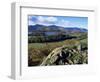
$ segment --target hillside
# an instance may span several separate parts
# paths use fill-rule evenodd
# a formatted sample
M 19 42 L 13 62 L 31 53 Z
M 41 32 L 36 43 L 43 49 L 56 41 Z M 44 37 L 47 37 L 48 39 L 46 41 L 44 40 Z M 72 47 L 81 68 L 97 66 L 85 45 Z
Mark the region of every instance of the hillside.
M 34 31 L 41 31 L 50 32 L 63 31 L 67 33 L 74 33 L 85 32 L 89 31 L 87 29 L 78 27 L 62 27 L 54 25 L 48 26 L 47 26 L 36 24 L 37 25 L 32 25 L 28 26 L 28 32 L 30 33 Z

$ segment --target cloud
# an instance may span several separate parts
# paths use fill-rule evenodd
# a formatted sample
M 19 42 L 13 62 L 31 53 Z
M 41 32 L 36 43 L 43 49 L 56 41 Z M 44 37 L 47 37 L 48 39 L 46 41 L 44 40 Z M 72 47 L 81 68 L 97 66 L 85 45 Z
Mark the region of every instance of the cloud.
M 71 25 L 71 22 L 66 20 L 61 19 L 63 20 L 58 21 L 56 25 L 58 26 L 67 27 Z
M 38 22 L 49 22 L 47 23 L 52 22 L 58 21 L 57 20 L 57 18 L 55 17 L 48 17 L 38 16 L 37 19 Z
M 53 24 L 57 22 L 57 18 L 55 17 L 48 17 L 38 16 L 37 19 L 36 23 L 45 25 L 49 25 Z
M 47 16 L 46 21 L 51 22 L 56 22 L 57 20 L 57 18 L 55 17 L 48 17 Z
M 37 19 L 38 22 L 44 22 L 45 20 L 46 19 L 42 16 L 38 16 Z
M 67 21 L 69 20 L 62 20 L 64 19 L 61 20 L 57 23 L 55 24 L 58 26 L 67 27 L 71 27 L 69 28 L 74 27 L 86 28 L 84 26 L 77 22 Z
M 53 16 L 29 16 L 28 19 L 29 22 L 27 23 L 30 25 L 34 25 L 38 24 L 48 26 L 53 25 L 65 27 L 77 27 L 84 28 L 84 27 L 80 22 L 74 21 L 75 22 L 68 20 L 64 19 L 66 18 L 61 18 Z
M 35 16 L 28 16 L 28 25 L 35 25 L 36 24 L 35 21 L 37 20 Z
M 39 16 L 29 16 L 28 20 L 29 18 L 29 25 L 33 25 L 38 24 L 49 26 L 49 25 L 53 25 L 65 27 L 73 26 L 71 22 L 67 20 L 56 18 L 58 17 L 49 16 L 51 17 Z
M 48 25 L 46 26 L 51 25 L 52 25 L 56 23 L 58 20 L 56 17 L 53 17 L 49 16 L 51 17 L 39 16 L 29 16 L 28 21 L 29 19 L 29 23 L 27 24 L 32 25 L 39 24 L 44 25 Z
M 37 23 L 35 23 L 31 20 L 29 20 L 28 23 L 28 25 L 35 25 Z

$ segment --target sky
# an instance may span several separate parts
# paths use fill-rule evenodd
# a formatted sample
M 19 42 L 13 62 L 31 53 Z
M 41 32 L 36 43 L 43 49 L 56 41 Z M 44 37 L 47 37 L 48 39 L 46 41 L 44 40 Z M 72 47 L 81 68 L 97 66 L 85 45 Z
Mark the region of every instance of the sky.
M 28 25 L 34 25 L 38 24 L 48 26 L 53 25 L 65 27 L 65 28 L 70 27 L 74 27 L 83 28 L 87 29 L 88 27 L 88 17 L 78 17 L 72 16 L 74 17 L 70 16 L 45 16 L 41 15 L 43 16 L 39 15 L 29 15 L 28 18 Z

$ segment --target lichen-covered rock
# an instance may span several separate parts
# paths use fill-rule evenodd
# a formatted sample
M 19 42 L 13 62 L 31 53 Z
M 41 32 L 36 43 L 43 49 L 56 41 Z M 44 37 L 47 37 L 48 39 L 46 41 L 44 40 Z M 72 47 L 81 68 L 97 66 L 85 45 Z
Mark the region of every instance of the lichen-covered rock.
M 86 51 L 81 51 L 81 46 L 80 45 L 76 45 L 68 46 L 64 45 L 66 46 L 59 47 L 53 50 L 44 60 L 41 64 L 41 66 L 52 65 L 65 65 L 80 64 L 87 64 L 88 63 L 88 59 Z

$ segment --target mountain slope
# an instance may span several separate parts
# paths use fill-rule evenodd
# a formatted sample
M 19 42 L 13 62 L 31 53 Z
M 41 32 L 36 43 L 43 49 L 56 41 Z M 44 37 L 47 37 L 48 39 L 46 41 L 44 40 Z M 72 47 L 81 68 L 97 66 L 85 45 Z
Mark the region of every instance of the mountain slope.
M 28 26 L 28 32 L 37 31 L 44 31 L 48 32 L 53 31 L 62 31 L 71 33 L 78 32 L 87 32 L 88 30 L 83 28 L 75 27 L 62 27 L 54 25 L 48 26 L 36 24 L 37 25 L 32 25 Z

